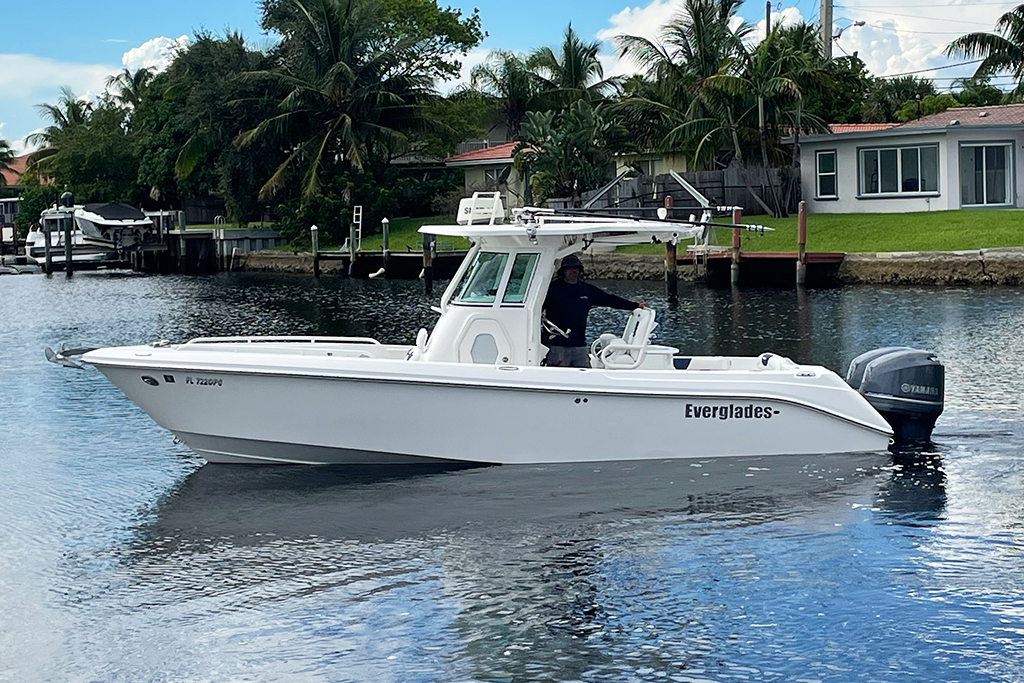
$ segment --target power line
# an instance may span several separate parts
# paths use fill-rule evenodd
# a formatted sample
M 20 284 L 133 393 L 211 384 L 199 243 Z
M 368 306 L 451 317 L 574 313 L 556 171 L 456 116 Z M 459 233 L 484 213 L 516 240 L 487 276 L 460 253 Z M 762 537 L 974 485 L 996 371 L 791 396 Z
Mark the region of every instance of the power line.
M 959 19 L 948 19 L 930 16 L 928 17 L 924 17 L 912 15 L 901 14 L 876 10 L 872 14 L 883 14 L 883 15 L 917 19 L 931 21 L 940 21 L 961 24 L 970 24 L 989 27 L 994 25 L 990 23 L 966 21 Z
M 861 9 L 875 9 L 894 8 L 917 9 L 940 8 L 957 8 L 961 9 L 967 7 L 964 5 L 930 3 L 926 4 L 892 4 L 870 5 L 858 5 L 854 6 L 846 5 L 835 5 L 833 7 L 852 10 Z M 1018 4 L 1015 0 L 1008 2 L 972 2 L 969 7 L 982 6 L 1010 5 L 1009 9 Z
M 984 61 L 983 59 L 978 59 L 974 60 L 968 61 L 958 63 L 912 71 L 881 76 L 877 77 L 881 79 L 887 78 L 891 78 L 928 72 L 938 70 L 953 68 L 966 65 L 978 63 Z
M 919 34 L 944 35 L 962 35 L 963 31 L 922 31 L 899 29 L 877 24 L 868 24 L 866 25 L 881 30 L 890 31 L 896 33 Z

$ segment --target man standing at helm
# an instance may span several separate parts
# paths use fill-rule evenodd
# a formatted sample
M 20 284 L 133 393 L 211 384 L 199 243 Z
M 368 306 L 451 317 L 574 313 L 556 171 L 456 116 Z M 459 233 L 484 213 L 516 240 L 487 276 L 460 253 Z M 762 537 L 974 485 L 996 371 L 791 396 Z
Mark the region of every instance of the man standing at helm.
M 571 367 L 590 367 L 589 351 L 586 339 L 586 327 L 589 310 L 596 305 L 625 310 L 647 307 L 647 303 L 630 301 L 607 292 L 581 279 L 584 273 L 583 264 L 574 253 L 563 258 L 555 280 L 551 283 L 543 306 L 547 320 L 568 335 L 545 334 L 544 343 L 550 348 L 544 362 L 548 366 Z

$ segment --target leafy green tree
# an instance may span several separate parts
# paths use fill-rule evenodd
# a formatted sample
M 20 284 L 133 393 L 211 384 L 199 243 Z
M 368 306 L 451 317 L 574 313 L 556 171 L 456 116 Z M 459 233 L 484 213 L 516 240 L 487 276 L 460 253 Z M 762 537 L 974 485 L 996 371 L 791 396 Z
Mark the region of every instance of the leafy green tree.
M 492 51 L 487 61 L 474 68 L 471 73 L 470 87 L 492 98 L 498 119 L 505 125 L 510 140 L 518 137 L 527 113 L 537 106 L 536 100 L 539 90 L 539 84 L 524 58 L 514 53 L 505 51 Z
M 133 109 L 138 108 L 145 90 L 153 79 L 153 71 L 147 67 L 133 72 L 126 68 L 119 73 L 108 77 L 106 81 L 106 88 L 112 92 L 114 100 L 123 106 Z
M 51 178 L 55 187 L 69 190 L 74 194 L 76 202 L 116 201 L 133 202 L 136 197 L 137 161 L 128 139 L 124 124 L 124 110 L 107 102 L 91 109 L 86 120 L 80 124 L 49 132 L 47 137 L 52 153 L 29 167 L 35 169 L 34 176 Z
M 990 106 L 1002 104 L 1007 99 L 1004 92 L 990 83 L 990 76 L 976 76 L 969 78 L 959 79 L 953 83 L 953 88 L 960 88 L 955 93 L 956 99 L 961 106 Z
M 253 127 L 272 113 L 275 105 L 269 96 L 276 93 L 261 84 L 247 82 L 242 76 L 254 70 L 269 68 L 273 62 L 272 57 L 249 47 L 239 32 L 229 32 L 221 38 L 202 31 L 187 49 L 179 53 L 169 67 L 142 89 L 139 106 L 132 112 L 129 127 L 139 159 L 139 183 L 148 188 L 148 196 L 162 206 L 178 206 L 185 197 L 216 195 L 224 199 L 228 216 L 232 221 L 243 223 L 257 218 L 261 210 L 257 192 L 283 156 L 277 147 L 269 143 L 257 144 L 247 150 L 240 150 L 232 143 L 238 134 Z
M 863 119 L 863 110 L 865 99 L 872 86 L 872 79 L 863 61 L 856 56 L 842 56 L 826 61 L 825 67 L 831 79 L 830 84 L 823 88 L 812 88 L 804 92 L 805 111 L 814 115 L 823 121 L 831 123 L 861 123 Z
M 934 83 L 930 80 L 916 77 L 911 75 L 895 78 L 883 78 L 875 79 L 863 105 L 863 117 L 865 122 L 890 123 L 899 121 L 895 115 L 906 102 L 915 102 L 919 99 L 937 95 Z
M 617 79 L 605 79 L 602 66 L 598 58 L 599 42 L 585 42 L 569 23 L 557 54 L 549 47 L 540 47 L 533 51 L 527 61 L 528 67 L 535 73 L 544 102 L 550 107 L 565 107 L 579 100 L 597 102 L 617 89 Z
M 1024 93 L 1024 3 L 1001 15 L 995 26 L 995 33 L 979 32 L 966 34 L 950 43 L 946 50 L 946 55 L 982 60 L 975 72 L 975 76 L 990 76 L 1003 72 L 1009 72 L 1018 82 L 1016 94 Z
M 961 106 L 961 104 L 953 94 L 945 93 L 937 95 L 928 95 L 918 100 L 908 101 L 896 112 L 895 117 L 899 122 L 908 122 L 926 116 L 942 112 L 950 108 Z
M 528 112 L 515 151 L 515 163 L 520 170 L 529 168 L 531 187 L 536 198 L 543 199 L 553 197 L 571 197 L 578 200 L 582 193 L 599 187 L 607 181 L 615 152 L 625 148 L 623 142 L 628 133 L 620 126 L 605 116 L 600 107 L 595 107 L 585 100 L 579 100 L 563 111 Z
M 261 188 L 261 199 L 275 194 L 298 176 L 302 198 L 309 200 L 320 191 L 324 177 L 348 170 L 384 172 L 391 159 L 409 149 L 408 132 L 423 128 L 421 106 L 434 96 L 430 74 L 410 70 L 421 54 L 422 37 L 412 36 L 381 42 L 379 27 L 380 4 L 372 0 L 314 0 L 308 8 L 300 2 L 265 4 L 264 27 L 281 33 L 281 68 L 250 72 L 246 81 L 265 83 L 273 89 L 288 91 L 277 105 L 277 112 L 235 138 L 243 149 L 260 142 L 271 142 L 287 151 L 287 156 Z

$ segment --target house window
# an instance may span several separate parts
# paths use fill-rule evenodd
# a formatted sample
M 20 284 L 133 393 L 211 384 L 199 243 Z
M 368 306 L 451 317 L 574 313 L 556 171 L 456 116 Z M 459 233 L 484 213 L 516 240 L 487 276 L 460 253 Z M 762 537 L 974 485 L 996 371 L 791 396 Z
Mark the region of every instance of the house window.
M 859 153 L 860 179 L 860 195 L 902 195 L 938 192 L 938 145 L 861 149 Z
M 1011 173 L 1012 147 L 1010 143 L 982 145 L 961 145 L 960 153 L 961 206 L 1007 205 L 1012 203 Z
M 817 175 L 816 194 L 816 198 L 834 198 L 838 196 L 837 189 L 836 156 L 836 150 L 834 150 L 816 152 L 816 171 Z

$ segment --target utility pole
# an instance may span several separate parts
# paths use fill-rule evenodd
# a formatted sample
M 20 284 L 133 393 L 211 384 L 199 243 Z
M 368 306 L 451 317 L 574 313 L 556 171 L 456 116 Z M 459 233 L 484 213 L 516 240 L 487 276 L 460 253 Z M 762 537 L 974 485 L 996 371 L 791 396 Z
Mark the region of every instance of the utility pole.
M 820 0 L 820 8 L 819 15 L 822 45 L 823 43 L 824 56 L 827 61 L 832 59 L 832 36 L 833 14 L 833 0 Z
M 766 0 L 766 39 L 770 34 L 772 29 L 771 22 L 771 0 Z

